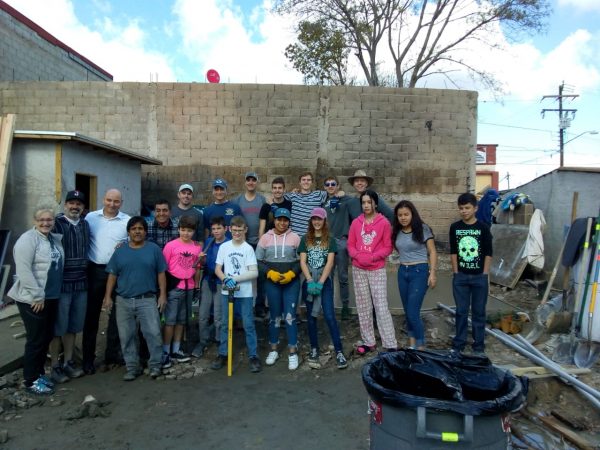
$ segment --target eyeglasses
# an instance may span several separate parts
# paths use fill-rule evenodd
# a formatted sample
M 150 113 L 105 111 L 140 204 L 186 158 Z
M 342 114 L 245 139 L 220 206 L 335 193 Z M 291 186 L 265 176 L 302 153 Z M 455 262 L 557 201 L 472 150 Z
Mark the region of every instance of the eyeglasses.
M 337 183 L 335 182 L 325 182 L 324 185 L 326 187 L 333 187 L 337 186 Z

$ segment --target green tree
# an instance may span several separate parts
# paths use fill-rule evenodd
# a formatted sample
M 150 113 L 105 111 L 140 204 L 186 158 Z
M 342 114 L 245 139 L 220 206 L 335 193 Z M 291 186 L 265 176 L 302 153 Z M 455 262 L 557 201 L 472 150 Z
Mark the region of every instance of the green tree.
M 322 84 L 343 85 L 347 84 L 347 64 L 349 49 L 342 32 L 331 28 L 324 19 L 315 22 L 301 21 L 298 27 L 298 42 L 287 46 L 284 54 L 292 64 L 294 68 L 303 74 L 307 84 Z
M 481 79 L 489 85 L 494 86 L 494 77 L 483 68 L 468 63 L 465 57 L 469 42 L 477 42 L 494 47 L 499 46 L 489 39 L 490 33 L 496 34 L 499 27 L 510 39 L 517 39 L 524 33 L 534 33 L 542 30 L 551 11 L 547 0 L 275 0 L 274 10 L 281 14 L 292 14 L 302 20 L 315 21 L 323 20 L 333 29 L 342 33 L 348 48 L 358 60 L 368 84 L 375 87 L 382 84 L 380 54 L 385 50 L 391 57 L 398 87 L 415 87 L 418 81 L 434 74 L 441 74 L 453 82 L 453 74 L 463 68 L 472 76 Z

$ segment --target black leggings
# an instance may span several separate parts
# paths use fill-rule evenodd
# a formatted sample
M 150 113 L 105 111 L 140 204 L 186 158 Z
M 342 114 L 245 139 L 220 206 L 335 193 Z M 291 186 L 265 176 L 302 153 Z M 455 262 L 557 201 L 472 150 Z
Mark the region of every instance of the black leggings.
M 26 331 L 26 340 L 23 361 L 23 372 L 25 385 L 29 386 L 41 375 L 45 373 L 44 367 L 49 344 L 53 338 L 54 334 L 54 326 L 57 314 L 58 306 L 58 299 L 45 300 L 43 309 L 39 313 L 34 312 L 30 304 L 20 302 L 16 302 Z

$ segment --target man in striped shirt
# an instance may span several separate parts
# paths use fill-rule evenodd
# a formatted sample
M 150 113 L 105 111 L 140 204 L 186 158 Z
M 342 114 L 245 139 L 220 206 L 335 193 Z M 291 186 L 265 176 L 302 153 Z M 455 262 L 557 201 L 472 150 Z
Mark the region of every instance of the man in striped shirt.
M 301 237 L 306 234 L 308 227 L 308 223 L 312 210 L 316 207 L 321 207 L 327 198 L 327 191 L 312 191 L 313 177 L 312 172 L 305 172 L 299 176 L 299 192 L 290 192 L 285 194 L 284 198 L 292 202 L 291 217 L 290 226 L 293 232 Z

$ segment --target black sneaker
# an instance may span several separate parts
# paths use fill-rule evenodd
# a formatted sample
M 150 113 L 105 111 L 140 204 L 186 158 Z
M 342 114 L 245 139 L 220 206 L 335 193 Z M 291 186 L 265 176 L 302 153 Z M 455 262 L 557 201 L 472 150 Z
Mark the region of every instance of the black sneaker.
M 171 359 L 169 354 L 165 352 L 163 352 L 161 359 L 161 365 L 162 369 L 167 369 L 171 367 L 172 365 Z
M 67 361 L 63 366 L 63 371 L 68 377 L 72 379 L 81 377 L 83 374 L 83 370 L 80 369 L 76 367 L 73 361 Z
M 253 373 L 257 373 L 261 371 L 261 364 L 259 359 L 255 356 L 250 358 L 249 363 L 250 371 Z
M 183 363 L 188 362 L 192 359 L 191 358 L 181 350 L 176 351 L 178 352 L 171 352 L 170 357 L 170 358 L 178 363 Z
M 315 369 L 320 369 L 321 365 L 319 357 L 319 353 L 317 348 L 312 348 L 308 357 L 308 364 L 310 368 Z
M 66 374 L 61 366 L 55 366 L 54 368 L 53 366 L 51 373 L 50 378 L 53 382 L 57 384 L 61 384 L 66 382 L 70 380 L 69 376 Z
M 341 351 L 339 351 L 338 353 L 337 351 L 336 358 L 337 368 L 339 369 L 343 369 L 347 367 L 348 365 L 347 361 L 345 357 Z
M 96 373 L 96 369 L 94 363 L 92 362 L 84 362 L 83 366 L 83 370 L 86 375 L 92 375 Z
M 210 368 L 213 370 L 219 370 L 224 367 L 227 363 L 227 356 L 219 355 L 218 355 L 211 365 Z

